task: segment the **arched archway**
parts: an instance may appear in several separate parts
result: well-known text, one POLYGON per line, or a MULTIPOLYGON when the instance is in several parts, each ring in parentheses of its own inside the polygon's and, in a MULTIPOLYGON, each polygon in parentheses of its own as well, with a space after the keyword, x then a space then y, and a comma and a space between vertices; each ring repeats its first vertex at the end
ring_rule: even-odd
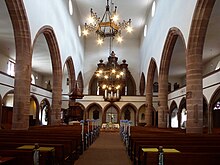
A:
POLYGON ((38 100, 36 96, 32 95, 30 97, 30 106, 29 121, 29 126, 34 126, 39 124, 39 111, 40 109, 38 100))
POLYGON ((146 116, 145 114, 146 118, 146 126, 151 126, 153 125, 152 121, 153 105, 153 86, 155 77, 155 73, 157 77, 157 67, 156 62, 154 58, 151 58, 151 59, 148 70, 147 77, 146 94, 146 116))
POLYGON ((174 27, 172 28, 170 28, 167 36, 163 50, 160 64, 159 77, 159 89, 158 98, 159 102, 158 113, 158 127, 166 128, 165 127, 167 126, 168 104, 167 106, 168 100, 168 84, 169 74, 170 70, 169 70, 173 53, 174 49, 178 39, 179 38, 181 43, 183 44, 184 50, 186 50, 186 46, 184 38, 181 31, 178 28, 174 27))
POLYGON ((203 62, 202 60, 204 43, 209 20, 212 12, 213 7, 215 3, 215 0, 198 0, 195 9, 191 25, 190 30, 187 47, 187 56, 186 61, 187 65, 186 72, 187 70, 186 79, 186 88, 187 110, 187 124, 186 133, 203 133, 203 98, 202 87, 203 89, 202 82, 202 68, 203 62))
POLYGON ((128 120, 132 122, 131 126, 132 125, 136 126, 136 115, 137 109, 133 104, 129 103, 125 104, 121 109, 121 116, 120 114, 121 118, 120 119, 124 120, 128 120))
POLYGON ((35 37, 33 47, 37 39, 40 34, 43 34, 47 42, 50 53, 51 62, 52 62, 53 81, 52 100, 52 109, 50 115, 51 115, 51 119, 49 124, 53 125, 57 125, 60 124, 61 120, 60 119, 61 113, 60 115, 61 103, 62 85, 62 68, 60 54, 59 48, 55 33, 52 27, 48 26, 43 26, 38 32, 35 37))
POLYGON ((42 125, 47 125, 49 124, 51 119, 50 120, 51 116, 50 114, 51 112, 51 107, 49 102, 46 98, 44 99, 40 102, 39 117, 39 124, 42 125))
POLYGON ((115 123, 119 123, 120 117, 120 109, 117 105, 113 103, 109 103, 109 104, 105 106, 102 118, 103 123, 108 123, 110 122, 115 123))
POLYGON ((177 105, 175 101, 172 101, 171 105, 170 106, 170 119, 169 126, 172 128, 178 128, 179 124, 177 123, 179 123, 178 118, 178 110, 177 105))
POLYGON ((102 108, 99 104, 95 103, 90 104, 86 109, 87 115, 87 117, 85 118, 90 119, 94 119, 98 120, 96 119, 100 120, 100 125, 102 122, 102 108))
POLYGON ((88 94, 91 95, 99 95, 98 91, 97 93, 98 89, 98 85, 97 82, 98 84, 97 79, 95 75, 93 75, 89 82, 88 94))
POLYGON ((144 126, 146 125, 146 121, 145 117, 146 113, 146 105, 144 104, 138 109, 137 120, 137 125, 144 126))
MULTIPOLYGON (((64 89, 67 85, 69 88, 68 87, 68 92, 69 94, 72 90, 73 92, 75 81, 75 70, 73 62, 72 57, 69 56, 66 60, 64 65, 63 72, 63 78, 62 85, 64 89), (65 66, 67 70, 67 74, 65 71, 64 73, 65 66)), ((64 91, 66 91, 65 89, 64 91)))

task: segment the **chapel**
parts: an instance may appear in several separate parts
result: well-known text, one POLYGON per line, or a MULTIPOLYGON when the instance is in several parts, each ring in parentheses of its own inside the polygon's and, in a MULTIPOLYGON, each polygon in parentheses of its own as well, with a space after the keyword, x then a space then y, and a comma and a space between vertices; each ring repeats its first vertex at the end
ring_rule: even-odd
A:
POLYGON ((88 163, 102 165, 141 164, 178 165, 190 164, 213 165, 220 161, 220 9, 220 1, 216 0, 139 0, 133 1, 119 0, 0 0, 0 124, 0 164, 40 164, 44 165, 72 164, 83 165, 88 163))

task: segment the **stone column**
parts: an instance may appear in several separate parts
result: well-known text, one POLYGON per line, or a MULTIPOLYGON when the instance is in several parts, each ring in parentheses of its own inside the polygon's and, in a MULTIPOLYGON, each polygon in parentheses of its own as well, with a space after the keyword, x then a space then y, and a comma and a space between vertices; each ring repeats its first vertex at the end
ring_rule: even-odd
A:
POLYGON ((31 71, 31 43, 30 30, 25 8, 22 0, 15 0, 13 1, 5 1, 7 6, 12 23, 14 32, 15 39, 16 55, 15 75, 14 90, 14 103, 12 123, 12 129, 16 129, 23 130, 28 129, 29 125, 30 98, 30 93, 31 71))
POLYGON ((166 74, 162 72, 161 72, 159 76, 159 84, 158 101, 158 127, 161 128, 166 128, 167 124, 167 120, 168 106, 167 107, 168 99, 168 74, 166 74))
POLYGON ((187 83, 186 90, 187 113, 186 132, 189 133, 202 133, 203 131, 203 95, 202 72, 202 59, 203 47, 205 40, 206 32, 208 25, 209 20, 215 1, 216 0, 199 0, 196 5, 191 26, 190 33, 188 41, 188 45, 186 63, 186 85, 187 83))

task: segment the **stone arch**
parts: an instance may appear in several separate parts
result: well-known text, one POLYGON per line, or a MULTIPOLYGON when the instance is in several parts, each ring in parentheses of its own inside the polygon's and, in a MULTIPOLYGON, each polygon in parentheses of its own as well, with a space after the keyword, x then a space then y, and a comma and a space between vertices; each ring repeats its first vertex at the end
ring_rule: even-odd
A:
POLYGON ((139 125, 140 123, 141 126, 145 126, 146 124, 146 105, 144 104, 142 105, 141 105, 137 112, 138 112, 137 115, 137 124, 139 125), (144 108, 144 113, 140 112, 143 111, 142 108, 143 110, 144 108))
POLYGON ((177 107, 177 103, 173 100, 170 106, 169 111, 169 117, 170 115, 169 120, 169 126, 172 127, 173 127, 172 124, 174 122, 176 122, 176 121, 173 121, 177 119, 177 124, 177 128, 179 126, 178 122, 179 123, 178 113, 179 115, 177 107))
POLYGON ((138 111, 136 106, 130 103, 125 104, 121 109, 121 113, 120 115, 121 117, 120 118, 121 120, 123 116, 122 115, 124 113, 126 113, 126 109, 127 107, 131 107, 134 112, 134 120, 132 121, 132 115, 130 120, 133 122, 132 123, 132 125, 136 125, 137 122, 135 121, 137 121, 136 116, 136 115, 138 111))
MULTIPOLYGON (((34 125, 39 125, 39 113, 40 107, 39 102, 36 96, 35 95, 31 95, 30 98, 31 99, 33 99, 36 105, 36 115, 35 113, 36 117, 35 119, 36 119, 34 123, 34 125)), ((32 119, 29 118, 29 126, 30 124, 31 121, 30 120, 32 119)), ((30 102, 30 107, 31 105, 31 100, 30 102)))
POLYGON ((77 80, 79 91, 82 95, 83 94, 84 86, 83 78, 82 73, 81 71, 80 71, 77 77, 77 80))
POLYGON ((47 125, 50 124, 51 117, 50 112, 51 114, 51 107, 50 103, 47 98, 45 98, 40 102, 39 113, 39 121, 40 125, 42 125, 43 111, 43 110, 47 111, 45 113, 46 116, 47 114, 47 125))
POLYGON ((203 133, 203 98, 202 87, 203 89, 202 82, 202 56, 204 43, 209 20, 211 15, 212 10, 215 2, 215 0, 198 0, 195 9, 191 25, 190 30, 187 47, 186 70, 186 88, 187 110, 187 124, 186 133, 203 133))
POLYGON ((168 78, 170 63, 174 48, 175 45, 178 37, 180 37, 186 49, 186 46, 184 38, 181 31, 178 28, 174 27, 172 28, 170 28, 165 42, 161 58, 159 73, 159 89, 158 98, 159 102, 158 111, 158 127, 165 128, 167 125, 168 106, 167 104, 168 102, 168 78))
POLYGON ((144 94, 145 88, 145 76, 143 72, 142 71, 140 82, 139 91, 141 96, 145 95, 144 94))
MULTIPOLYGON (((2 105, 5 106, 6 106, 6 99, 9 94, 14 94, 14 89, 11 90, 8 90, 10 91, 6 92, 2 99, 2 105)), ((13 99, 13 106, 11 107, 14 107, 14 96, 13 99)))
POLYGON ((154 58, 151 58, 151 59, 148 70, 147 76, 146 93, 146 115, 145 113, 146 121, 146 126, 152 126, 152 121, 153 105, 153 87, 155 72, 157 69, 157 67, 156 62, 154 58))
POLYGON ((170 106, 170 112, 172 112, 176 107, 177 109, 177 105, 175 101, 173 100, 170 106))
POLYGON ((215 105, 220 99, 220 87, 218 87, 212 95, 210 101, 208 110, 209 112, 209 133, 211 133, 215 131, 212 129, 220 125, 218 121, 219 121, 220 112, 219 110, 215 112, 213 110, 215 105), (215 119, 218 118, 218 120, 215 119))
POLYGON ((73 60, 71 56, 67 57, 67 58, 64 65, 66 65, 68 73, 69 81, 69 92, 73 91, 74 87, 75 79, 75 70, 73 60))
POLYGON ((95 75, 93 75, 90 80, 89 83, 88 94, 91 95, 96 95, 97 93, 97 79, 95 75))
POLYGON ((117 123, 119 123, 121 117, 120 114, 120 108, 118 107, 119 106, 114 103, 110 103, 108 104, 104 107, 104 109, 102 117, 102 122, 106 122, 106 115, 107 111, 110 107, 114 107, 117 112, 117 123))
POLYGON ((134 79, 132 75, 129 70, 128 70, 126 74, 128 75, 126 75, 126 79, 127 93, 124 86, 124 89, 123 87, 121 93, 122 97, 124 95, 132 96, 136 95, 136 84, 134 79))
POLYGON ((16 68, 15 72, 14 95, 14 105, 13 110, 12 129, 26 130, 29 126, 29 118, 30 98, 29 99, 30 92, 30 85, 26 85, 31 83, 31 68, 30 70, 31 63, 31 35, 30 31, 28 18, 25 9, 23 0, 14 0, 12 1, 5 1, 8 9, 12 24, 14 32, 15 43, 16 51, 16 68), (21 93, 20 91, 22 91, 22 95, 21 93))
POLYGON ((92 107, 97 107, 99 112, 101 113, 99 116, 100 116, 99 120, 101 121, 102 120, 102 108, 100 104, 96 103, 93 103, 89 105, 86 109, 86 119, 87 119, 91 118, 89 116, 90 111, 92 107))
POLYGON ((59 125, 61 121, 60 118, 61 101, 62 89, 62 68, 59 48, 55 33, 52 27, 48 26, 43 26, 38 32, 36 35, 34 40, 33 47, 39 35, 42 34, 44 35, 47 42, 50 53, 51 60, 52 64, 53 76, 53 81, 52 100, 52 110, 50 115, 51 115, 50 125, 59 125))

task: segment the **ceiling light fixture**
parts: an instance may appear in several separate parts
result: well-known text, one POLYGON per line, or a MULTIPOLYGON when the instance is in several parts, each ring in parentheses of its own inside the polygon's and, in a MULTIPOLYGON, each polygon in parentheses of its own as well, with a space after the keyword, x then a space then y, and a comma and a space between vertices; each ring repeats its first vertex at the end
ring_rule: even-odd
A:
POLYGON ((97 42, 98 44, 102 44, 104 40, 104 38, 109 37, 113 38, 116 37, 118 42, 122 42, 123 41, 121 33, 123 29, 127 30, 128 33, 130 33, 134 30, 133 29, 131 26, 131 19, 130 19, 127 21, 123 20, 122 22, 118 22, 119 17, 117 14, 117 6, 115 6, 114 8, 114 3, 111 2, 110 6, 109 4, 109 0, 107 0, 107 3, 105 12, 102 18, 98 17, 96 13, 93 12, 93 9, 90 10, 91 15, 90 16, 87 20, 89 22, 85 23, 85 24, 83 32, 83 35, 86 36, 90 33, 88 32, 95 32, 97 36, 97 42), (100 41, 101 39, 102 41, 102 42, 100 41))
POLYGON ((126 85, 126 79, 128 72, 128 65, 126 62, 126 60, 122 60, 122 62, 120 65, 118 62, 118 58, 115 54, 113 50, 108 58, 107 64, 102 60, 101 59, 97 65, 98 66, 96 72, 95 70, 95 75, 97 79, 99 91, 101 95, 102 93, 105 101, 113 102, 118 101, 120 100, 120 96, 123 89, 126 85))

